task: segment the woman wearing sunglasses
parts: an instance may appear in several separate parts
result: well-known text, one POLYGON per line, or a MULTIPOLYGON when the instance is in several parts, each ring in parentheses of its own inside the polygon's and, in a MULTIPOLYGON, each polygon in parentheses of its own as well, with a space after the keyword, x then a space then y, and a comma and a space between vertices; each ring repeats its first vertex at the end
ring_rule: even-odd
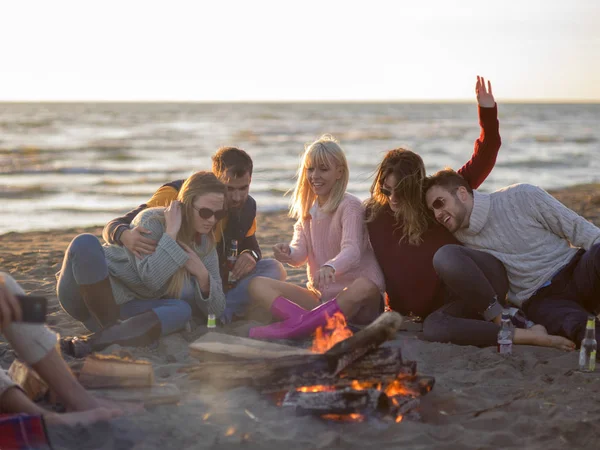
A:
POLYGON ((325 325, 328 317, 340 312, 355 324, 368 324, 383 311, 384 280, 382 274, 369 243, 364 222, 364 208, 359 199, 346 192, 349 176, 348 164, 342 149, 332 137, 326 135, 306 147, 298 172, 298 177, 292 200, 290 216, 297 219, 291 243, 281 243, 274 246, 274 257, 281 262, 297 267, 306 264, 308 281, 306 288, 272 279, 257 277, 250 282, 249 291, 254 303, 270 310, 273 316, 283 321, 264 327, 257 327, 250 330, 250 337, 266 339, 291 339, 307 337, 313 333, 317 327, 325 325))
MULTIPOLYGON (((370 240, 385 277, 389 306, 400 313, 424 318, 448 301, 448 293, 436 274, 433 259, 438 249, 445 245, 458 243, 451 233, 431 219, 423 200, 423 185, 426 175, 424 164, 420 156, 411 151, 401 148, 388 151, 378 168, 376 176, 371 188, 371 197, 367 203, 367 224, 370 240)), ((475 143, 474 153, 469 161, 458 171, 474 189, 479 187, 493 169, 501 142, 497 117, 497 110, 490 81, 486 84, 483 78, 477 77, 476 91, 481 132, 475 143)), ((471 271, 472 267, 464 267, 465 271, 471 271)))
POLYGON ((156 251, 140 259, 127 248, 116 245, 101 246, 97 238, 89 233, 76 236, 67 250, 58 282, 58 299, 65 311, 95 333, 84 339, 75 339, 65 344, 65 350, 77 356, 101 349, 113 343, 134 346, 148 345, 160 337, 182 329, 193 314, 205 317, 209 314, 220 315, 226 307, 219 270, 218 258, 212 234, 215 224, 225 216, 224 201, 226 188, 212 172, 197 172, 185 181, 177 197, 167 208, 153 208, 142 211, 132 222, 131 227, 140 226, 149 230, 149 237, 158 242, 156 251))

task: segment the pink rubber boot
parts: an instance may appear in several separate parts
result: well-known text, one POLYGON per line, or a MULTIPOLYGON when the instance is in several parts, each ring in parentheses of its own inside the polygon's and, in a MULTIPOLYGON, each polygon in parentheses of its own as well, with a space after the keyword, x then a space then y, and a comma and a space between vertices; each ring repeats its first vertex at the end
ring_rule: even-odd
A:
POLYGON ((270 311, 275 318, 282 320, 286 320, 291 318, 298 317, 309 312, 298 305, 284 297, 280 296, 273 301, 271 306, 270 311))
POLYGON ((300 316, 290 318, 284 321, 266 326, 252 328, 249 333, 249 337, 259 339, 298 339, 308 337, 319 327, 326 325, 328 318, 341 311, 335 298, 324 304, 300 316))

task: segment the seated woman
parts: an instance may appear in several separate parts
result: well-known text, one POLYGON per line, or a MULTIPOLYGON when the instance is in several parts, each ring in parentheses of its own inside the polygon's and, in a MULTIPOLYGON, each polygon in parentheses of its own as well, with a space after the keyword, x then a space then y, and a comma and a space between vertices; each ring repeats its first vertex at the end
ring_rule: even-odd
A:
POLYGON ((140 259, 128 249, 117 245, 101 246, 97 238, 89 234, 77 235, 67 250, 57 286, 58 298, 65 311, 95 333, 83 340, 74 340, 65 349, 80 357, 90 351, 101 349, 113 343, 134 346, 148 345, 160 337, 181 330, 193 314, 220 316, 224 309, 225 301, 219 271, 218 258, 212 235, 214 225, 224 217, 225 185, 211 172, 197 172, 186 180, 177 197, 167 208, 154 208, 142 211, 132 222, 131 227, 140 226, 150 231, 148 236, 158 242, 156 251, 140 259))
POLYGON ((42 324, 21 322, 22 312, 20 305, 15 296, 26 294, 10 275, 0 272, 0 331, 21 359, 33 368, 59 398, 69 412, 61 414, 44 409, 30 400, 26 393, 12 380, 4 370, 0 369, 0 448, 46 448, 47 438, 44 425, 83 425, 111 419, 122 414, 120 408, 101 402, 84 389, 74 376, 56 348, 57 335, 42 324))
POLYGON ((307 147, 298 171, 298 176, 289 215, 297 219, 291 244, 277 244, 273 247, 275 259, 296 267, 307 263, 307 288, 276 280, 258 277, 250 283, 249 291, 254 303, 270 310, 274 316, 285 321, 262 327, 250 329, 250 337, 268 339, 300 338, 309 336, 316 328, 325 324, 327 317, 341 311, 347 318, 358 324, 369 324, 383 311, 383 296, 385 289, 383 276, 369 243, 364 222, 364 209, 359 199, 346 192, 349 176, 348 166, 344 152, 332 137, 325 135, 307 147))
MULTIPOLYGON (((496 345, 503 302, 508 288, 508 283, 503 265, 491 255, 481 255, 475 259, 472 252, 464 251, 454 236, 430 217, 424 202, 425 167, 422 158, 412 151, 399 148, 388 151, 379 166, 371 190, 371 197, 367 203, 367 225, 370 239, 378 261, 384 273, 390 307, 402 314, 418 316, 425 319, 423 331, 425 339, 464 345, 489 346, 496 345), (437 276, 442 268, 452 268, 452 275, 437 276), (465 320, 450 320, 451 316, 465 320), (444 252, 438 252, 444 246, 444 252)), ((487 87, 483 78, 477 77, 476 90, 481 130, 471 159, 458 171, 473 189, 479 187, 493 169, 501 143, 496 105, 489 80, 487 87)), ((561 347, 539 327, 518 330, 514 337, 514 344, 524 344, 561 347)))

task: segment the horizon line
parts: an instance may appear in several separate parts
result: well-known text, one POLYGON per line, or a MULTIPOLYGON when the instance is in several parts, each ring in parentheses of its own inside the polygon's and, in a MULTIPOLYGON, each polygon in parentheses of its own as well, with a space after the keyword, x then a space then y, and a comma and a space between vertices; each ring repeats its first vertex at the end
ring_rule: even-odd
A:
MULTIPOLYGON (((264 103, 271 104, 302 103, 330 103, 334 104, 355 103, 461 103, 474 103, 473 99, 461 98, 463 99, 334 99, 279 99, 275 100, 269 99, 223 100, 135 100, 136 99, 126 100, 111 99, 107 100, 89 99, 65 100, 30 100, 0 100, 0 104, 28 104, 32 103, 45 104, 67 104, 90 103, 117 104, 131 104, 136 103, 159 104, 256 104, 264 103)), ((596 99, 522 99, 510 98, 496 101, 504 104, 509 103, 530 104, 600 104, 600 98, 596 99)))

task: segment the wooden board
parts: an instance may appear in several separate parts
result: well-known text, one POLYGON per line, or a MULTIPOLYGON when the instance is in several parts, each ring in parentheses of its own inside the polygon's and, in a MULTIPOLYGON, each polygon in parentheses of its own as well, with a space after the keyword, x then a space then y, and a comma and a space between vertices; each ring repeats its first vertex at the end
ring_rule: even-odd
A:
POLYGON ((141 403, 146 407, 154 406, 164 404, 170 404, 179 402, 181 398, 181 392, 176 385, 168 383, 158 384, 151 387, 143 388, 90 389, 89 392, 98 397, 108 399, 117 403, 121 402, 130 403, 141 403))
POLYGON ((235 336, 213 332, 209 332, 204 335, 189 345, 190 354, 202 360, 210 360, 214 361, 219 360, 252 359, 272 359, 295 355, 309 355, 313 353, 310 350, 301 348, 235 336))
POLYGON ((31 400, 36 401, 44 397, 48 390, 48 386, 35 371, 19 360, 15 359, 8 370, 8 374, 11 379, 20 386, 31 400))
POLYGON ((154 385, 154 373, 152 365, 146 361, 141 361, 122 358, 112 355, 105 355, 93 354, 87 357, 79 373, 79 380, 82 385, 87 388, 109 388, 132 387, 147 387, 154 385))

